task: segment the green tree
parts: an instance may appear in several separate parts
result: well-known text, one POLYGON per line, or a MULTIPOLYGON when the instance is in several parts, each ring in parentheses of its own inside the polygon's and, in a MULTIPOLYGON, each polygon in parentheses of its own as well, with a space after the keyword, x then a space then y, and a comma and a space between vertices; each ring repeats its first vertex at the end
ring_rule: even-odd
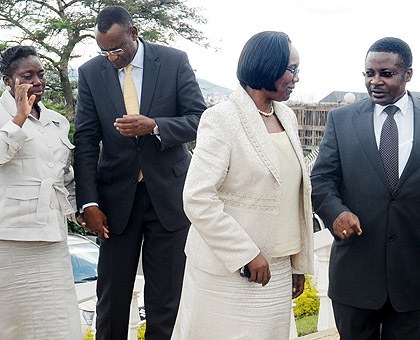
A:
POLYGON ((0 28, 11 29, 15 33, 12 39, 6 41, 0 39, 0 48, 6 46, 17 44, 31 44, 35 46, 43 60, 44 66, 49 73, 49 86, 52 90, 47 99, 55 101, 56 105, 61 104, 68 119, 73 122, 76 102, 74 93, 76 85, 69 80, 69 62, 73 59, 78 57, 74 51, 76 46, 85 40, 94 38, 93 30, 95 19, 99 11, 109 5, 119 5, 125 7, 132 15, 142 37, 147 40, 167 44, 178 36, 199 44, 207 46, 203 33, 195 28, 195 25, 207 22, 198 12, 197 8, 186 6, 183 0, 121 0, 117 1, 103 0, 0 0, 0 28))

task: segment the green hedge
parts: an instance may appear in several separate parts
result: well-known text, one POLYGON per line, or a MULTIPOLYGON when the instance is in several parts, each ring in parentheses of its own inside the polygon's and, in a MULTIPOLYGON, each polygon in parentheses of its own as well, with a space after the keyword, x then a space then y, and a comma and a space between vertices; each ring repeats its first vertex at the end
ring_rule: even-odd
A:
POLYGON ((313 278, 311 276, 305 275, 305 284, 304 291, 299 297, 295 299, 294 315, 296 319, 300 319, 306 316, 317 315, 319 311, 320 298, 316 295, 318 292, 313 282, 313 278))

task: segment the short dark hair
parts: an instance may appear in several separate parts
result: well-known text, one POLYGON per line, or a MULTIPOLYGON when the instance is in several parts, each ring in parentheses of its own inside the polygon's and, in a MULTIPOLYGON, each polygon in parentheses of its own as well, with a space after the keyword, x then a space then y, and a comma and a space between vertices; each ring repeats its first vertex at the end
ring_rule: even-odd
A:
POLYGON ((403 68, 408 68, 412 66, 412 53, 409 45, 402 40, 398 38, 390 37, 385 37, 375 42, 369 49, 366 55, 366 58, 369 52, 387 52, 394 53, 399 55, 399 62, 403 68))
POLYGON ((120 6, 109 6, 101 10, 96 18, 95 25, 100 33, 104 34, 107 33, 110 28, 115 24, 117 24, 123 28, 128 29, 133 25, 133 21, 131 16, 129 12, 124 8, 120 6))
POLYGON ((13 73, 14 68, 17 66, 17 62, 21 59, 25 58, 29 56, 35 56, 39 58, 35 48, 31 46, 26 46, 19 45, 8 48, 3 52, 1 54, 0 66, 0 70, 1 74, 7 76, 11 77, 13 73))
POLYGON ((287 34, 282 32, 270 31, 264 31, 253 36, 248 40, 243 49, 239 58, 237 70, 237 77, 242 87, 248 86, 259 91, 263 88, 269 91, 276 91, 275 82, 282 77, 285 72, 289 62, 290 54, 290 48, 289 46, 291 42, 287 34))

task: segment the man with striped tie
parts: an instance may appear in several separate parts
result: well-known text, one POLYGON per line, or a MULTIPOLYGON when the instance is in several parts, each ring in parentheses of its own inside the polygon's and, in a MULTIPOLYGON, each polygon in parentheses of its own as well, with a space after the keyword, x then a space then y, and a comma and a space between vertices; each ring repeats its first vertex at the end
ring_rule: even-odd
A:
MULTIPOLYGON (((403 40, 388 37, 378 40, 369 49, 365 59, 365 84, 370 98, 333 110, 329 113, 326 130, 311 177, 313 188, 312 198, 314 207, 334 236, 330 262, 330 278, 328 295, 332 300, 336 324, 342 340, 420 340, 420 101, 406 90, 406 84, 413 77, 411 49, 403 40)), ((345 66, 339 72, 344 76, 345 66)))
POLYGON ((129 13, 123 7, 111 6, 102 10, 98 15, 95 27, 96 40, 100 49, 99 56, 79 67, 78 103, 75 121, 75 168, 77 187, 77 201, 86 222, 86 229, 99 235, 101 241, 97 288, 97 340, 126 340, 131 297, 141 248, 143 255, 143 269, 145 281, 144 297, 147 317, 146 339, 170 340, 177 312, 182 283, 185 260, 183 251, 189 224, 182 207, 182 190, 190 159, 185 143, 195 139, 199 119, 206 107, 194 74, 185 53, 171 48, 149 43, 138 37, 138 31, 129 13))

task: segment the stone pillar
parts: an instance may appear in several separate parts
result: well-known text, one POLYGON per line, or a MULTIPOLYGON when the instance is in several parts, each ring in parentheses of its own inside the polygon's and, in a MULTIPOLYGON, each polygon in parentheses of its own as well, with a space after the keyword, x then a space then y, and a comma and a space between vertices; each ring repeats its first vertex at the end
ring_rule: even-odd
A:
POLYGON ((327 295, 328 285, 329 281, 328 276, 328 270, 331 246, 333 238, 328 229, 324 229, 314 234, 314 246, 318 261, 318 278, 317 285, 318 295, 320 298, 320 306, 317 327, 319 331, 330 329, 335 327, 335 323, 333 314, 331 301, 327 295))
POLYGON ((295 305, 295 303, 292 303, 291 317, 290 326, 290 332, 289 339, 293 339, 298 338, 298 336, 295 319, 294 317, 294 313, 293 308, 295 305))

